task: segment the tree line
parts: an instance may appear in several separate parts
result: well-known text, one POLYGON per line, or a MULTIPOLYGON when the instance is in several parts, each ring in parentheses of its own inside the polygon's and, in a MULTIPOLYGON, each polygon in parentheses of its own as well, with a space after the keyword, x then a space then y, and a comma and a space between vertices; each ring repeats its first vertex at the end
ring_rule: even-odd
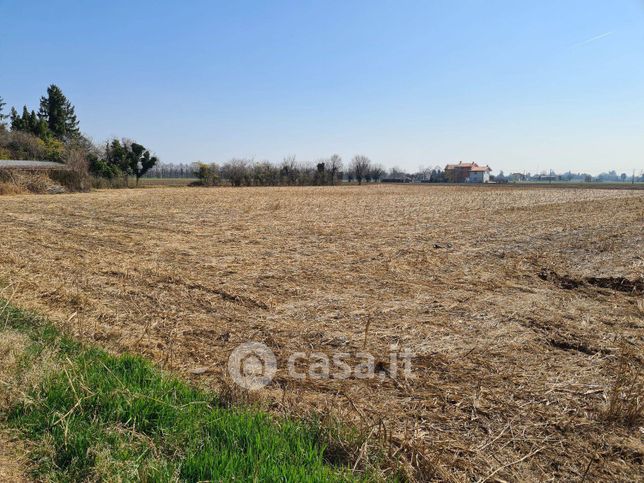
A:
MULTIPOLYGON (((363 155, 357 155, 352 158, 345 169, 342 158, 335 154, 328 158, 322 159, 314 163, 298 162, 294 156, 287 156, 279 163, 236 158, 222 164, 197 162, 193 166, 193 174, 197 179, 194 185, 213 186, 224 184, 235 186, 273 186, 334 185, 345 179, 359 183, 367 182, 380 181, 386 172, 379 164, 375 164, 367 157, 363 155)), ((163 166, 151 170, 150 175, 154 177, 156 170, 162 173, 163 166)))
POLYGON ((313 162, 303 162, 296 160, 295 156, 287 156, 281 162, 257 161, 251 159, 235 158, 223 163, 160 164, 159 159, 149 149, 129 138, 115 138, 98 145, 81 132, 74 106, 58 86, 51 84, 40 100, 38 110, 30 109, 25 105, 20 112, 13 106, 7 115, 4 110, 6 104, 0 96, 0 159, 44 160, 67 163, 76 169, 98 178, 108 180, 108 186, 128 186, 128 177, 135 177, 137 185, 142 176, 197 178, 196 185, 213 186, 224 184, 235 186, 271 186, 334 185, 342 181, 361 183, 388 181, 444 181, 442 171, 439 167, 412 174, 393 168, 387 173, 381 165, 373 162, 365 155, 356 155, 345 164, 338 154, 313 162))
POLYGON ((65 163, 77 171, 103 178, 123 178, 127 181, 128 176, 134 176, 137 181, 160 161, 144 146, 130 139, 112 139, 101 145, 97 145, 87 136, 81 133, 74 106, 58 86, 52 84, 47 88, 46 95, 41 97, 38 110, 30 109, 24 104, 21 113, 13 106, 8 114, 5 113, 6 102, 0 96, 0 159, 31 160, 42 160, 65 163))

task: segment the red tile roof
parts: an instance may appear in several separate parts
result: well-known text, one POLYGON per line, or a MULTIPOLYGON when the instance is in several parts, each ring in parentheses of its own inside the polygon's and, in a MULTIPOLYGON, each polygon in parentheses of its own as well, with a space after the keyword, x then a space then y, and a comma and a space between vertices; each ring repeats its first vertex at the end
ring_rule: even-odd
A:
POLYGON ((465 169, 470 169, 478 166, 475 162, 469 163, 463 163, 462 161, 457 164, 448 164, 445 169, 454 169, 458 168, 465 169))

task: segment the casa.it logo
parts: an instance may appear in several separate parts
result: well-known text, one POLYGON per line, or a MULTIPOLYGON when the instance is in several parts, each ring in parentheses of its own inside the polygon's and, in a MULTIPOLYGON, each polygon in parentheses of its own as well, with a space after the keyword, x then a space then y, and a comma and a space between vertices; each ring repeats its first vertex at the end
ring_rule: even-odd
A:
POLYGON ((228 370, 229 374, 235 383, 244 388, 250 390, 257 390, 267 386, 275 375, 277 370, 277 362, 274 353, 264 344, 257 342, 248 342, 238 346, 231 354, 228 361, 228 370))
MULTIPOLYGON (((375 357, 371 353, 359 352, 354 354, 342 352, 330 354, 318 352, 307 353, 303 352, 295 352, 289 356, 286 367, 289 377, 293 379, 356 379, 389 378, 397 380, 400 375, 405 379, 412 377, 411 364, 413 354, 407 350, 401 351, 395 346, 391 346, 387 363, 383 362, 376 363, 375 357)), ((260 389, 270 384, 278 369, 276 357, 272 350, 264 344, 257 342, 247 342, 237 347, 231 354, 228 361, 228 373, 236 384, 251 391, 260 389)))

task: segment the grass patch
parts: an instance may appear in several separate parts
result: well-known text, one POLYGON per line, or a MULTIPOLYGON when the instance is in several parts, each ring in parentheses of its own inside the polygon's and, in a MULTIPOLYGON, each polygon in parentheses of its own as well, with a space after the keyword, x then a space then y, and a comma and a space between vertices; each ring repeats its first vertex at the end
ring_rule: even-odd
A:
POLYGON ((114 356, 71 339, 40 318, 8 306, 2 318, 7 322, 1 335, 23 341, 20 349, 0 351, 0 356, 11 353, 12 368, 10 377, 3 383, 19 396, 10 399, 0 410, 4 424, 19 430, 31 442, 34 477, 45 480, 62 481, 100 480, 111 481, 231 481, 346 481, 360 479, 345 466, 331 464, 321 425, 311 422, 277 418, 256 409, 226 407, 215 394, 194 388, 175 377, 159 370, 143 358, 130 355, 114 356))

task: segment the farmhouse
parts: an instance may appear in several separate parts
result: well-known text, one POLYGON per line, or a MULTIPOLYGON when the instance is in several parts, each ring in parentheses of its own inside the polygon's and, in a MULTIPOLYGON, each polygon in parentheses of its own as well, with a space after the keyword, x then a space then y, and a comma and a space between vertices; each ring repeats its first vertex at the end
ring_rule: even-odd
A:
POLYGON ((454 183, 485 183, 489 182, 489 174, 492 169, 487 166, 479 166, 476 162, 468 163, 463 163, 462 161, 457 164, 448 164, 445 168, 445 174, 448 181, 454 183))

